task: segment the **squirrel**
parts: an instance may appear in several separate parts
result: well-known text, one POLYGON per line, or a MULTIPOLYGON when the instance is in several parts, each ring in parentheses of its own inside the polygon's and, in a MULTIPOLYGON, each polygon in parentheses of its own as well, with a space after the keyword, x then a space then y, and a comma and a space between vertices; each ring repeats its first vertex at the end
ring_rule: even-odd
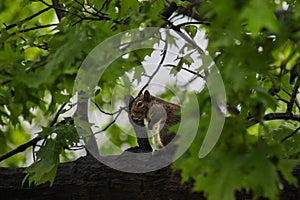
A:
POLYGON ((179 105, 168 102, 156 97, 149 94, 151 93, 147 90, 137 98, 131 103, 130 110, 130 117, 137 125, 141 126, 145 126, 145 124, 148 124, 148 129, 152 130, 153 136, 153 142, 157 149, 160 149, 169 144, 175 136, 175 133, 171 133, 169 130, 170 127, 175 124, 180 122, 181 118, 180 113, 181 108, 179 105))

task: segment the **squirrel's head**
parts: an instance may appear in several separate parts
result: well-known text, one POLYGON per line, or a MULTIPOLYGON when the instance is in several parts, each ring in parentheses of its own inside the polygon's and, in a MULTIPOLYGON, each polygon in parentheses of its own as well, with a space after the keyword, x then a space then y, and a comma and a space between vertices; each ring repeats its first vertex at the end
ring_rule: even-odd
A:
POLYGON ((147 113, 149 109, 151 101, 151 96, 149 91, 147 90, 143 93, 145 94, 142 94, 132 103, 130 111, 130 116, 132 120, 136 123, 140 125, 144 125, 144 119, 147 118, 147 113))

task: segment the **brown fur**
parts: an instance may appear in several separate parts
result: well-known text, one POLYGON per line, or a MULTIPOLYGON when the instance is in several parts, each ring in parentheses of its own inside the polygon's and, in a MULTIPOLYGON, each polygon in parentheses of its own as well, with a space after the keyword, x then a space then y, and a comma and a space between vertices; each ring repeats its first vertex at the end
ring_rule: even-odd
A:
MULTIPOLYGON (((139 125, 145 126, 144 121, 145 119, 148 123, 148 126, 151 130, 158 121, 164 127, 160 127, 159 136, 162 144, 165 146, 173 139, 175 135, 170 133, 169 132, 168 128, 176 123, 180 122, 180 106, 176 104, 170 103, 154 96, 150 95, 149 91, 147 90, 137 98, 132 104, 130 112, 130 115, 133 121, 139 125), (165 112, 161 111, 165 110, 165 112)), ((161 148, 163 147, 158 147, 161 148)))

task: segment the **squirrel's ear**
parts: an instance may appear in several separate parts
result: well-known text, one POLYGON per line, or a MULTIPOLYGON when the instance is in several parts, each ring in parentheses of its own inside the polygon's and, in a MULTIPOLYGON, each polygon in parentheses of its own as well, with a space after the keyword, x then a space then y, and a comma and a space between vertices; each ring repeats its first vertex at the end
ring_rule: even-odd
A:
POLYGON ((149 91, 147 89, 144 93, 144 100, 150 102, 151 100, 151 96, 149 91))

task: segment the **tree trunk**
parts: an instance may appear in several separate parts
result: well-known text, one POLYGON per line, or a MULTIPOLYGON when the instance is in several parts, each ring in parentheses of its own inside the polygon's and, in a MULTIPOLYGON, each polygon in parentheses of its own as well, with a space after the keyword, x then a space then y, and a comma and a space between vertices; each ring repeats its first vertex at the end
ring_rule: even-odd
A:
MULTIPOLYGON (((63 200, 72 199, 149 199, 153 200, 158 199, 196 199, 198 200, 205 199, 202 193, 191 192, 193 183, 190 181, 184 184, 180 183, 180 172, 172 172, 171 167, 166 167, 157 171, 142 174, 138 174, 122 172, 112 169, 99 162, 91 156, 80 158, 73 162, 60 164, 57 171, 57 175, 54 183, 51 188, 48 183, 38 186, 33 186, 29 187, 26 183, 22 188, 21 184, 24 177, 24 168, 19 168, 15 169, 9 168, 0 168, 0 191, 1 199, 65 199, 63 200)), ((283 180, 284 189, 281 193, 281 199, 287 200, 296 200, 300 199, 300 189, 287 184, 283 180)), ((236 193, 237 199, 251 199, 251 194, 246 194, 242 192, 236 193)), ((296 166, 294 173, 300 182, 300 166, 296 166)))

